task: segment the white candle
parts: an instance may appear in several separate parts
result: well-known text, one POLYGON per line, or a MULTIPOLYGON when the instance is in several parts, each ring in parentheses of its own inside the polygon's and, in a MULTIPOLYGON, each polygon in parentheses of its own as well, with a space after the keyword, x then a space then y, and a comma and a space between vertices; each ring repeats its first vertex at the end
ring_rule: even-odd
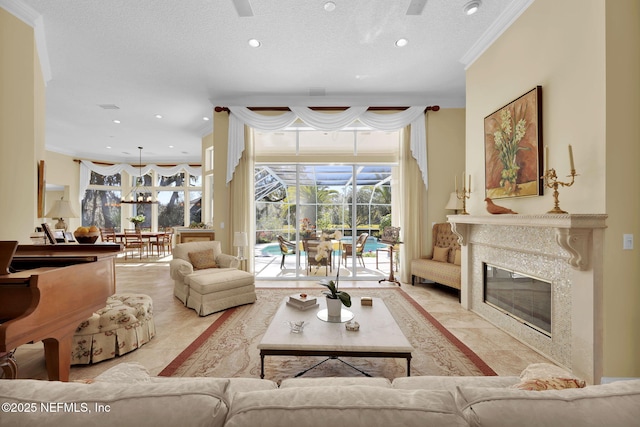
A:
POLYGON ((467 190, 465 185, 466 183, 466 178, 465 180, 466 172, 467 171, 463 171, 462 180, 462 188, 463 194, 467 190))
POLYGON ((457 180, 457 176, 458 175, 454 176, 455 188, 456 194, 458 191, 457 180))
POLYGON ((572 172, 575 171, 574 161, 573 156, 572 147, 569 143, 568 147, 570 162, 570 167, 572 172))
POLYGON ((468 191, 471 192, 471 175, 469 175, 468 180, 468 191))

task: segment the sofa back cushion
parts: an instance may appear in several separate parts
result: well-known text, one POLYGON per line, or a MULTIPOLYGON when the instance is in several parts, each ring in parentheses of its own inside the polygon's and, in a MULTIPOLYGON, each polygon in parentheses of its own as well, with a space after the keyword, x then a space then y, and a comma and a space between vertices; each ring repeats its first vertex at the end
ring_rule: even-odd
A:
POLYGON ((235 394, 225 427, 255 426, 266 427, 280 427, 285 426, 308 427, 324 426, 375 427, 401 426, 405 427, 420 426, 466 426, 464 419, 458 414, 452 394, 444 391, 398 390, 382 387, 354 385, 341 387, 329 386, 307 387, 293 387, 270 391, 259 391, 235 394))
POLYGON ((4 411, 0 415, 0 426, 46 426, 85 427, 89 425, 154 427, 168 425, 183 426, 188 419, 188 426, 223 427, 230 404, 226 396, 229 379, 221 379, 216 381, 174 382, 155 383, 139 382, 118 384, 106 382, 96 382, 91 384, 28 380, 0 380, 0 400, 9 408, 15 404, 17 411, 4 411))
POLYGON ((518 427, 539 426, 577 426, 586 427, 593 426, 622 427, 637 425, 640 418, 640 380, 616 382, 611 384, 561 390, 535 391, 527 391, 505 388, 492 388, 458 387, 456 393, 456 401, 461 412, 470 426, 518 427))
POLYGON ((191 262, 188 254, 191 253, 201 252, 207 250, 213 249, 214 260, 221 254, 221 246, 219 241, 197 241, 195 242, 190 242, 178 244, 173 248, 173 258, 176 258, 191 262))

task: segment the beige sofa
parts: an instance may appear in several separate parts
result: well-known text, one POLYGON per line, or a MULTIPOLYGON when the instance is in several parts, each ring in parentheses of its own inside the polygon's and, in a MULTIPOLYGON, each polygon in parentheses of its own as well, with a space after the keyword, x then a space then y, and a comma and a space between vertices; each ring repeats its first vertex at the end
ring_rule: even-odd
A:
POLYGON ((415 284, 416 278, 423 278, 459 290, 461 289, 461 279, 460 246, 458 242, 457 237, 452 231, 450 223, 438 223, 433 226, 432 235, 432 251, 430 255, 424 258, 411 260, 411 268, 412 284, 415 284))
POLYGON ((0 380, 0 426, 131 426, 144 427, 181 426, 272 427, 295 426, 368 427, 385 426, 486 426, 508 427, 549 426, 592 426, 625 427, 636 425, 640 419, 640 380, 622 381, 610 384, 560 390, 526 391, 509 387, 523 383, 520 377, 415 377, 397 378, 392 382, 382 378, 350 378, 286 379, 279 385, 271 381, 247 378, 170 378, 150 377, 139 364, 121 364, 103 373, 92 383, 67 383, 30 380, 0 380))
POLYGON ((173 258, 170 262, 170 275, 174 282, 174 295, 188 307, 194 309, 201 317, 216 312, 240 305, 252 303, 256 301, 255 284, 255 275, 239 269, 240 261, 237 257, 222 253, 220 241, 196 241, 176 245, 173 250, 173 258))

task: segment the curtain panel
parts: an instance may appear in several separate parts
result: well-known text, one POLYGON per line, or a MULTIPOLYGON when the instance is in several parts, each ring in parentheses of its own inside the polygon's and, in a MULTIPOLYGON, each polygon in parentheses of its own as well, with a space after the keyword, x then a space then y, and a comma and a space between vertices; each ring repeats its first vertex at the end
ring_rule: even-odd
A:
POLYGON ((263 131, 274 131, 281 130, 291 125, 298 119, 302 120, 305 124, 316 129, 326 131, 334 131, 342 129, 357 120, 373 129, 387 131, 395 131, 411 125, 410 150, 419 167, 425 188, 428 188, 427 160, 426 145, 425 106, 413 106, 404 111, 388 114, 382 114, 368 111, 368 107, 351 107, 342 112, 330 113, 315 111, 307 107, 288 107, 291 111, 275 116, 266 116, 252 111, 245 107, 229 107, 230 112, 229 123, 229 141, 227 163, 226 184, 230 184, 245 147, 244 125, 263 131))
POLYGON ((160 166, 153 164, 149 164, 141 168, 133 166, 129 164, 116 164, 108 166, 98 165, 90 161, 82 160, 80 164, 79 191, 79 202, 82 203, 85 193, 89 186, 90 182, 91 172, 95 172, 102 175, 112 175, 120 173, 124 171, 133 176, 139 176, 140 172, 144 175, 154 171, 163 176, 172 176, 184 171, 188 172, 191 175, 202 176, 202 167, 194 167, 187 164, 183 164, 172 166, 160 166))

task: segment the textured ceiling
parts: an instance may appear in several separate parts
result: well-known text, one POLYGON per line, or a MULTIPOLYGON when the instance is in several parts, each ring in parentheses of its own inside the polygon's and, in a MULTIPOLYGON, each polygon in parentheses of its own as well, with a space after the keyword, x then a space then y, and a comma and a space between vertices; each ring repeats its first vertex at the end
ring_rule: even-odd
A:
POLYGON ((92 160, 137 161, 138 146, 143 146, 143 162, 200 162, 201 137, 211 131, 212 121, 204 122, 203 117, 212 118, 212 107, 233 105, 256 106, 342 106, 361 105, 384 106, 439 105, 444 108, 465 106, 465 66, 524 10, 533 0, 483 0, 479 12, 468 17, 462 10, 468 0, 401 0, 334 0, 335 10, 326 12, 323 0, 16 0, 0 0, 0 5, 19 3, 33 9, 36 17, 41 14, 51 79, 47 83, 46 149, 92 160), (410 6, 425 4, 420 15, 407 15, 410 6), (400 49, 393 43, 401 37, 408 39, 408 45, 400 49), (260 48, 249 48, 247 41, 253 37, 261 42, 260 48), (253 16, 239 16, 236 5, 242 10, 251 12, 253 16), (117 105, 117 110, 100 108, 105 104, 117 105))

